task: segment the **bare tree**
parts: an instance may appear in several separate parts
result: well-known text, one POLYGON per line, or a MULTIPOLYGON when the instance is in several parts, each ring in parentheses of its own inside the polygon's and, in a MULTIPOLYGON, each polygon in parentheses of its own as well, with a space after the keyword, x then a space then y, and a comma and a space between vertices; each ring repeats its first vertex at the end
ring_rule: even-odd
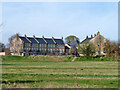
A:
POLYGON ((67 37, 66 36, 65 41, 68 45, 69 44, 73 41, 76 40, 79 42, 80 42, 79 38, 73 35, 71 35, 67 37))
POLYGON ((5 50, 5 45, 2 43, 0 43, 0 52, 4 52, 5 50))
POLYGON ((88 43, 88 42, 84 44, 83 44, 78 47, 78 52, 82 54, 88 58, 91 57, 93 57, 95 53, 95 47, 92 43, 88 43))
POLYGON ((14 34, 8 39, 9 43, 8 45, 9 47, 13 45, 12 41, 16 36, 16 34, 18 34, 19 36, 19 33, 17 33, 15 34, 14 34))
POLYGON ((117 53, 118 55, 118 50, 119 52, 118 47, 118 43, 116 42, 107 40, 105 44, 106 54, 108 56, 116 56, 117 53))

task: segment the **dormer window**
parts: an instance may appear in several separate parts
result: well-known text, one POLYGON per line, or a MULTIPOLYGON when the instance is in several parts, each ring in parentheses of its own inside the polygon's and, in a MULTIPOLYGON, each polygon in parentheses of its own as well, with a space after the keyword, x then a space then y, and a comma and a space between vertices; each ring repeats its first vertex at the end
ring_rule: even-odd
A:
POLYGON ((98 45, 98 49, 100 47, 99 43, 98 45))

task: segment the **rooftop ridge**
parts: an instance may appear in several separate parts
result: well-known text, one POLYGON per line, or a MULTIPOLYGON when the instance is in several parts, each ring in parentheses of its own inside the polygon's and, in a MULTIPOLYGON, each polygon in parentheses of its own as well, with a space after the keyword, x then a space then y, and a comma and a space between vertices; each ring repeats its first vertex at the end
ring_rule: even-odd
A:
POLYGON ((42 38, 46 43, 47 44, 48 43, 43 36, 42 38))
POLYGON ((31 43, 32 43, 27 37, 25 34, 25 38, 31 43))
POLYGON ((36 38, 35 36, 33 37, 39 44, 39 42, 36 38))
POLYGON ((55 39, 54 41, 54 37, 52 37, 53 42, 56 44, 55 39))

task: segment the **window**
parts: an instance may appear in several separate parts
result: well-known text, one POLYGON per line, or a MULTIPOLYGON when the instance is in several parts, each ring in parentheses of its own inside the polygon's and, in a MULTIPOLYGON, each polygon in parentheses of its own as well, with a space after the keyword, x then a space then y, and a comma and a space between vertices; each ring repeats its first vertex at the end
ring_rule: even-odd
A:
POLYGON ((52 43, 51 46, 52 48, 52 43))
POLYGON ((22 48, 20 48, 20 52, 22 52, 22 48))
POLYGON ((41 47, 39 50, 41 51, 41 47))
POLYGON ((32 44, 32 48, 34 45, 35 44, 32 44))
POLYGON ((16 49, 18 47, 16 44, 16 49))
POLYGON ((52 49, 50 49, 51 54, 52 53, 52 49))
POLYGON ((42 47, 42 52, 44 52, 44 49, 42 47))
POLYGON ((41 44, 38 45, 41 47, 41 44))
POLYGON ((98 49, 100 47, 99 43, 98 45, 98 49))
POLYGON ((62 50, 60 48, 60 53, 62 53, 62 50))
POLYGON ((13 48, 11 48, 11 52, 13 52, 13 48))
POLYGON ((46 48, 45 51, 46 53, 46 48))
POLYGON ((106 53, 106 49, 104 47, 104 53, 106 53))
POLYGON ((53 47, 55 47, 55 44, 53 44, 53 47))
POLYGON ((61 51, 64 52, 64 49, 61 51))
POLYGON ((98 54, 100 54, 100 50, 98 50, 98 54))

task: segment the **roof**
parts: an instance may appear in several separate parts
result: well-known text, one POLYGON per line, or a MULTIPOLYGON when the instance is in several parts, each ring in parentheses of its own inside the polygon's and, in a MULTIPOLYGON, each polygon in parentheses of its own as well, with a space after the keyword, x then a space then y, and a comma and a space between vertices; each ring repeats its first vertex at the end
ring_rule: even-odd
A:
POLYGON ((47 42, 49 44, 55 44, 53 40, 49 38, 44 38, 47 42))
POLYGON ((46 44, 46 42, 41 38, 36 38, 37 41, 41 44, 46 44))
POLYGON ((31 37, 26 37, 28 38, 20 36, 19 36, 21 39, 22 40, 26 43, 31 43, 29 42, 34 43, 46 44, 47 41, 47 44, 60 44, 64 44, 64 41, 62 39, 48 38, 43 38, 45 39, 36 37, 35 38, 31 37), (56 42, 57 43, 55 43, 55 42, 56 42))
POLYGON ((92 39, 93 37, 92 38, 88 38, 84 39, 81 43, 84 43, 92 39))
POLYGON ((26 37, 33 43, 38 43, 35 39, 31 37, 26 37))
POLYGON ((24 37, 19 36, 19 38, 25 42, 26 43, 31 43, 24 37))
POLYGON ((65 44, 65 48, 68 49, 72 48, 71 47, 69 44, 65 44))
POLYGON ((61 39, 54 39, 54 41, 58 44, 64 44, 63 40, 61 39))
POLYGON ((65 46, 65 49, 71 49, 67 46, 65 46))
POLYGON ((74 47, 78 47, 79 43, 79 41, 77 40, 73 40, 70 44, 71 47, 76 46, 74 47))

